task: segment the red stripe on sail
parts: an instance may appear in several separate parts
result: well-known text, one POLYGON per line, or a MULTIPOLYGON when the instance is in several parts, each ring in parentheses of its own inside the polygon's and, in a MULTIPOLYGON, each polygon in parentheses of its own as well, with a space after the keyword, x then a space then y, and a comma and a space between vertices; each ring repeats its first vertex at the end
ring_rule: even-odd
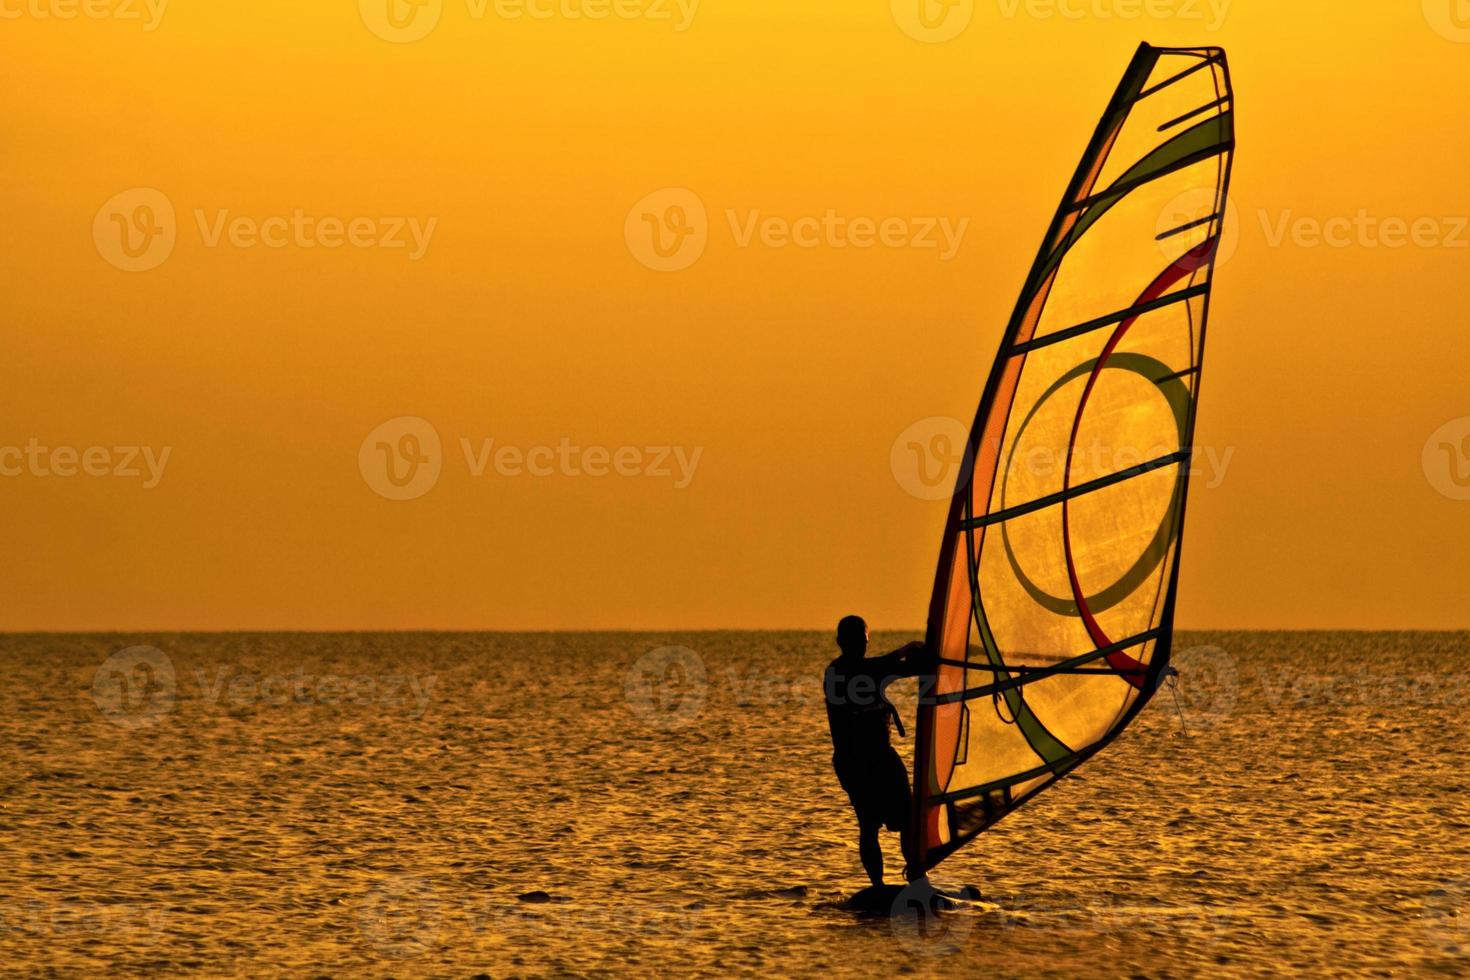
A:
MULTIPOLYGON (((1208 239, 1182 255, 1156 278, 1133 304, 1140 305, 1161 297, 1170 286, 1205 266, 1213 257, 1218 241, 1218 236, 1208 239)), ((1076 604, 1089 636, 1100 650, 1113 642, 1103 630, 1088 605, 1078 577, 1072 552, 1069 521, 1069 499, 1063 499, 1062 521, 1064 556, 1070 584, 1076 604)), ((1086 405, 1095 383, 1109 358, 1126 333, 1142 314, 1136 314, 1118 325, 1099 356, 1089 376, 1079 401, 1068 445, 1075 445, 1086 405)), ((1135 688, 1142 689, 1144 684, 1145 666, 1127 652, 1119 650, 1105 655, 1105 661, 1135 688)), ((1071 470, 1074 455, 1069 452, 1064 471, 1063 492, 1070 490, 1071 470)))

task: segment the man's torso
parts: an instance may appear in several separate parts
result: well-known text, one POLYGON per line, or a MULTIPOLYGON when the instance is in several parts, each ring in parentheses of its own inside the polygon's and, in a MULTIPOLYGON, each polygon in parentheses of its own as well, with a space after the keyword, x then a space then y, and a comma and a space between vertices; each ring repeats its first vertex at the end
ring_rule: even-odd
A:
POLYGON ((883 692, 889 683, 901 675, 899 663, 891 656, 875 658, 838 658, 829 665, 824 676, 824 690, 830 730, 834 748, 834 762, 855 761, 871 754, 890 749, 890 717, 894 710, 883 692))

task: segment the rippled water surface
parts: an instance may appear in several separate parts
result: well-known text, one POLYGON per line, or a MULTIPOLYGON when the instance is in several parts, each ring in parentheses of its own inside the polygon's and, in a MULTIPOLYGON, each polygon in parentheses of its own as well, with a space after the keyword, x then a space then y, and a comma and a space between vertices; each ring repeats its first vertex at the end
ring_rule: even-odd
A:
MULTIPOLYGON (((1470 810, 1466 804, 1470 634, 1197 634, 1180 637, 1181 689, 1162 692, 1133 728, 1103 754, 940 867, 939 883, 979 885, 987 900, 919 928, 849 915, 835 905, 862 885, 853 820, 832 773, 818 678, 831 653, 825 633, 520 634, 12 636, 0 638, 6 682, 0 689, 0 959, 6 972, 58 976, 125 973, 484 976, 594 974, 1059 975, 1351 972, 1470 973, 1470 810)), ((896 878, 896 838, 885 839, 896 878)))

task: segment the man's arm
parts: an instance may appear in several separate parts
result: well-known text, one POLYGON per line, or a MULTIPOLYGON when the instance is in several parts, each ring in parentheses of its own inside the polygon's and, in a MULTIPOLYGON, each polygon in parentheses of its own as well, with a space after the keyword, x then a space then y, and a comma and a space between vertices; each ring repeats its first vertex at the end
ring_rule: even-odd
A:
POLYGON ((883 674, 891 676, 911 677, 932 672, 937 660, 930 652, 923 641, 914 641, 890 653, 875 659, 875 666, 879 668, 883 674))
POLYGON ((913 641, 897 652, 902 654, 905 676, 914 676, 933 673, 937 666, 938 656, 927 647, 925 641, 913 641))

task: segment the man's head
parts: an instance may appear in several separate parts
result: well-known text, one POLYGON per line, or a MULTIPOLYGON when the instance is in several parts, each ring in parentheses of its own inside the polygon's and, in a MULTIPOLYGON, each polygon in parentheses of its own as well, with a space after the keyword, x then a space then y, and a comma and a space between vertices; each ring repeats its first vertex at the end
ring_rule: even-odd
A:
POLYGON ((850 615, 840 620, 837 626, 836 641, 844 656, 861 657, 865 654, 868 645, 869 637, 867 624, 860 616, 850 615))

